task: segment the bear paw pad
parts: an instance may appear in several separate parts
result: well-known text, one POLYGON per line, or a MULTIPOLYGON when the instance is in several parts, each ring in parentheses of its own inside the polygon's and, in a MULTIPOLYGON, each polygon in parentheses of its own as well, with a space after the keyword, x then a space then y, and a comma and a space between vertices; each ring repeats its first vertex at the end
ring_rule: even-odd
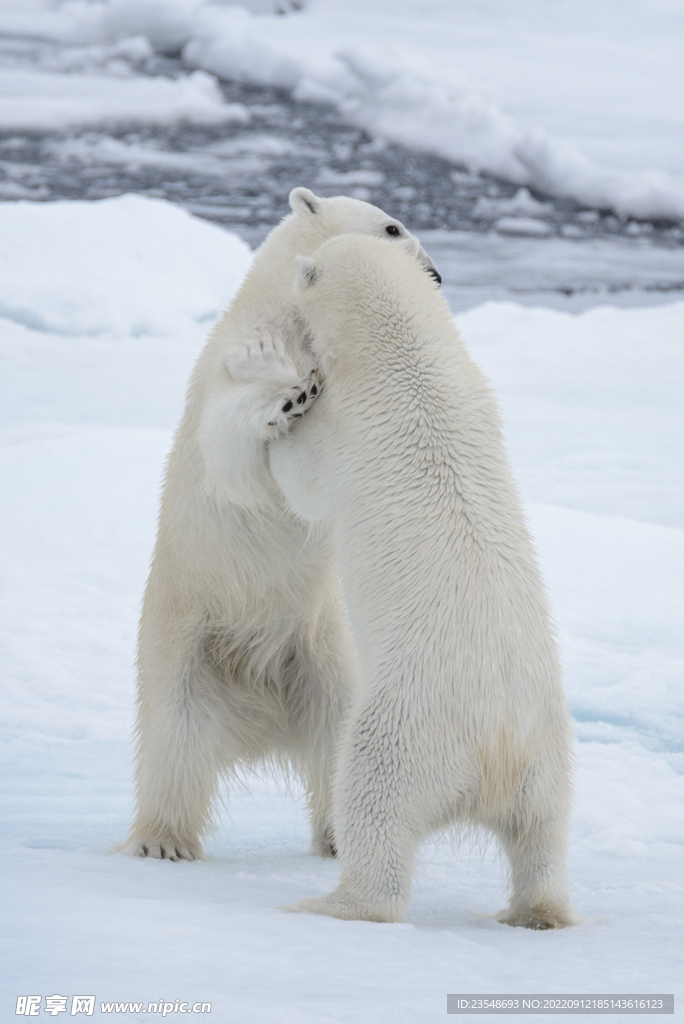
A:
POLYGON ((323 386, 323 378, 319 370, 314 369, 296 386, 287 388, 279 398, 269 415, 266 434, 267 438, 274 438, 287 431, 292 423, 306 414, 321 393, 323 386))

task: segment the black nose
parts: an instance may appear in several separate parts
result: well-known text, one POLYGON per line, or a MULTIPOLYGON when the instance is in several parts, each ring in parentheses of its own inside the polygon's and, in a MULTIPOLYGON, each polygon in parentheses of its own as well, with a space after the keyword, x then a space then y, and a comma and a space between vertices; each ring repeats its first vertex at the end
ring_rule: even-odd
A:
POLYGON ((442 278, 438 271, 434 268, 430 267, 426 268, 428 273, 435 279, 439 286, 442 284, 442 278))

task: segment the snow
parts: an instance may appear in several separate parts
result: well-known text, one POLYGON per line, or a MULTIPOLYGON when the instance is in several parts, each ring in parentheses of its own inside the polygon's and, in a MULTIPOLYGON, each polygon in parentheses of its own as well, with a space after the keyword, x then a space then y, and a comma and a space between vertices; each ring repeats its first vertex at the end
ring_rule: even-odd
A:
POLYGON ((96 335, 113 333, 128 336, 176 331, 189 322, 213 322, 241 280, 251 255, 247 245, 232 235, 218 231, 167 202, 131 195, 99 202, 62 202, 40 205, 27 202, 0 205, 0 258, 4 271, 0 286, 0 316, 52 334, 96 335), (175 245, 169 245, 170 233, 175 245))
POLYGON ((271 12, 276 5, 256 0, 240 6, 209 0, 108 0, 97 4, 74 0, 57 5, 4 0, 0 7, 0 31, 71 45, 66 53, 42 49, 29 96, 27 80, 14 68, 0 74, 0 125, 59 126, 101 117, 166 122, 174 118, 214 123, 233 116, 208 74, 288 88, 301 98, 333 102, 350 118, 377 135, 437 152, 461 163, 595 207, 610 207, 624 216, 684 218, 684 63, 680 58, 684 8, 673 0, 577 0, 573 5, 534 0, 473 2, 464 0, 311 0, 306 9, 282 18, 271 12), (152 81, 144 73, 145 45, 162 54, 182 52, 185 63, 206 73, 201 79, 189 75, 175 81, 152 81), (78 67, 91 69, 81 82, 72 81, 78 67), (138 91, 139 110, 130 97, 138 91))
POLYGON ((500 217, 494 225, 497 231, 502 234, 543 237, 551 233, 549 226, 542 221, 530 217, 518 216, 500 217))
POLYGON ((494 383, 501 400, 508 446, 527 500, 564 506, 604 516, 619 516, 681 528, 684 524, 684 473, 678 424, 684 383, 682 356, 682 302, 654 308, 621 309, 604 306, 588 310, 579 317, 549 309, 526 308, 508 303, 487 303, 458 316, 459 325, 477 360, 494 383))
POLYGON ((63 74, 13 69, 0 69, 0 126, 5 129, 60 129, 74 125, 109 123, 171 124, 181 122, 210 125, 231 122, 245 122, 249 116, 243 104, 225 104, 214 77, 200 70, 174 80, 162 77, 122 77, 86 74, 63 74))
POLYGON ((505 902, 505 878, 495 847, 447 837, 425 845, 405 925, 380 925, 287 914, 281 908, 299 897, 332 889, 339 867, 310 856, 302 804, 278 778, 248 779, 234 794, 203 864, 130 860, 110 849, 124 834, 132 806, 130 730, 133 717, 135 628, 155 527, 160 472, 181 410, 186 379, 210 325, 249 267, 250 255, 242 241, 161 201, 127 196, 96 203, 0 204, 0 411, 0 472, 7 497, 0 510, 2 613, 6 629, 2 705, 4 839, 1 849, 7 944, 3 959, 2 1004, 9 1019, 18 994, 96 993, 98 1000, 209 1000, 219 1022, 428 1022, 444 1015, 446 992, 681 992, 682 850, 684 845, 682 721, 684 510, 676 439, 681 436, 684 302, 631 310, 601 306, 578 315, 508 302, 485 303, 458 314, 462 333, 500 395, 511 458, 522 488, 557 620, 577 738, 576 805, 569 848, 573 899, 585 922, 558 934, 504 928, 491 917, 505 902))
POLYGON ((553 210, 552 204, 541 202, 533 198, 527 188, 520 188, 513 197, 496 199, 483 195, 479 197, 472 211, 472 215, 475 219, 490 220, 503 216, 515 217, 542 218, 552 214, 553 210))

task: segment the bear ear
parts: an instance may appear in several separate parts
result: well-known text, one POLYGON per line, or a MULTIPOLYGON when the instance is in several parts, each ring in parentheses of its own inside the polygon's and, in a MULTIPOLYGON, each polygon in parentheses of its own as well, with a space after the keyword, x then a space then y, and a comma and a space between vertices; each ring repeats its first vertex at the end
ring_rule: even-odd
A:
POLYGON ((315 262, 311 257, 298 256, 295 257, 299 280, 304 287, 310 286, 316 281, 317 273, 315 262))
POLYGON ((304 187, 299 187, 292 190, 289 196, 289 201, 292 211, 298 214, 309 216, 319 213, 320 209, 320 200, 312 191, 304 187))

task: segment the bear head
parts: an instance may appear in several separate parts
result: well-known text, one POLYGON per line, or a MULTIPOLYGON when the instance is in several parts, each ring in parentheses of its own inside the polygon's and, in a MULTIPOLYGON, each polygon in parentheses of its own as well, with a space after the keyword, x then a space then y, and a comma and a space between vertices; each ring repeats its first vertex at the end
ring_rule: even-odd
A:
POLYGON ((376 349, 382 349, 386 341, 393 347, 401 324, 407 326, 417 318, 420 322, 436 314, 441 319, 450 314, 444 300, 438 295, 436 281, 424 273, 410 245, 398 245, 388 238, 351 233, 328 239, 312 256, 296 256, 297 272, 294 285, 295 299, 312 333, 312 348, 323 371, 327 373, 330 360, 366 345, 370 337, 376 349))
POLYGON ((299 187, 290 192, 289 200, 293 217, 297 219, 301 228, 314 242, 309 251, 316 249, 328 239, 338 235, 353 233, 381 238, 401 246, 414 257, 437 283, 441 285, 441 277, 432 260, 421 246, 419 240, 399 221, 372 204, 346 196, 338 196, 327 198, 318 197, 310 189, 299 187))

